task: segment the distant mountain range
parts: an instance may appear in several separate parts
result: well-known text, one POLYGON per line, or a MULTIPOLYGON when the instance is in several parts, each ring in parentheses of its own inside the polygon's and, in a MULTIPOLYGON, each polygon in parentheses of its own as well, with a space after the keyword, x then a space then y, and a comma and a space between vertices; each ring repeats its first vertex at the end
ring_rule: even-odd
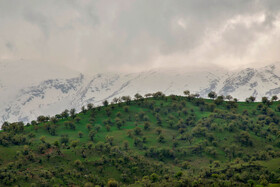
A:
POLYGON ((182 95, 184 90, 189 90, 193 93, 198 93, 202 97, 206 97, 210 91, 214 91, 219 95, 231 95, 242 100, 252 95, 259 99, 263 96, 267 96, 278 95, 280 98, 280 64, 275 64, 259 68, 246 68, 241 70, 229 71, 215 67, 209 68, 197 68, 193 69, 189 68, 173 69, 156 69, 144 72, 127 74, 121 73, 107 73, 91 75, 83 75, 71 70, 67 70, 61 67, 52 67, 42 64, 34 66, 34 63, 10 63, 0 63, 0 122, 9 121, 22 121, 27 122, 37 118, 40 115, 53 115, 61 112, 65 109, 75 108, 80 111, 81 106, 91 103, 98 105, 106 99, 110 101, 115 97, 126 95, 134 96, 135 93, 146 94, 161 91, 167 94, 173 94, 182 95))

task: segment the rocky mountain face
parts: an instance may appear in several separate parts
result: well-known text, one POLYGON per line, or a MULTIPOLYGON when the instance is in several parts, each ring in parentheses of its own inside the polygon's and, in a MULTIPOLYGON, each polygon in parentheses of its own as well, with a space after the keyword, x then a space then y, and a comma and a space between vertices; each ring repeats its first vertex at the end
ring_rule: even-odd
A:
MULTIPOLYGON (((50 74, 42 76, 39 70, 36 70, 37 75, 32 74, 34 72, 26 72, 19 76, 17 80, 7 81, 7 77, 9 68, 4 71, 2 65, 0 68, 3 72, 0 76, 0 122, 9 121, 22 121, 27 122, 37 118, 40 115, 53 115, 61 112, 66 109, 76 108, 78 110, 84 105, 91 103, 98 105, 106 99, 110 101, 115 97, 126 95, 134 96, 135 93, 146 94, 161 91, 167 94, 173 94, 182 95, 184 90, 189 90, 193 93, 198 93, 202 97, 206 97, 210 91, 214 91, 220 95, 231 95, 242 100, 252 95, 259 99, 263 96, 280 95, 280 65, 276 64, 260 68, 249 68, 231 72, 221 69, 216 68, 196 69, 172 69, 167 70, 161 69, 154 70, 138 73, 127 74, 119 73, 108 73, 92 75, 85 75, 74 72, 62 70, 60 73, 56 67, 54 73, 54 69, 50 69, 50 74), (23 81, 27 74, 31 76, 29 82, 23 81), (67 75, 63 77, 55 76, 54 74, 67 75)), ((14 72, 17 67, 12 67, 14 72)))

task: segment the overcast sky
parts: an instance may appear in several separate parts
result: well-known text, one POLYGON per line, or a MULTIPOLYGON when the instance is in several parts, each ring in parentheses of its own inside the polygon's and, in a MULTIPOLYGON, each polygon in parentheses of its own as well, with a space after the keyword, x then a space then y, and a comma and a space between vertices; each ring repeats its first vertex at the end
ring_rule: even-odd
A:
POLYGON ((39 63, 47 63, 58 64, 82 71, 93 72, 98 72, 119 70, 124 71, 134 71, 149 68, 189 65, 202 66, 212 64, 220 65, 229 69, 257 62, 263 64, 277 62, 280 58, 280 0, 274 0, 91 0, 0 0, 0 61, 15 61, 21 59, 35 61, 39 63))

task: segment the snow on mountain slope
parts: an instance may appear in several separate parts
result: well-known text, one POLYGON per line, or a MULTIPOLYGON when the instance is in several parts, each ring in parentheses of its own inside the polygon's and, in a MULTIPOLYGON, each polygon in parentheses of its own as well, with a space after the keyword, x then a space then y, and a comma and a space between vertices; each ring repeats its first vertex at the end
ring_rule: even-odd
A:
POLYGON ((214 90, 218 93, 222 95, 227 95, 229 94, 233 96, 242 100, 251 95, 256 97, 260 100, 264 96, 269 96, 276 95, 280 94, 280 66, 277 64, 272 65, 257 69, 251 68, 247 68, 243 70, 231 73, 231 75, 226 78, 223 82, 220 82, 220 87, 214 90))
MULTIPOLYGON (((62 67, 56 66, 52 66, 41 63, 40 63, 21 60, 17 61, 0 61, 0 122, 7 120, 12 121, 16 121, 21 120, 26 121, 29 119, 28 115, 34 110, 38 112, 39 105, 36 101, 35 96, 37 91, 38 97, 41 90, 36 88, 41 86, 43 86, 45 80, 53 79, 53 77, 60 79, 65 79, 77 76, 80 73, 62 67), (28 102, 32 102, 33 104, 31 108, 26 108, 28 102), (20 115, 20 113, 25 113, 25 115, 20 115)), ((56 93, 51 96, 55 97, 55 103, 59 97, 56 93)), ((45 103, 49 103, 51 100, 45 99, 44 100, 45 103)), ((41 97, 46 98, 46 96, 41 93, 41 97)))
POLYGON ((33 74, 33 78, 23 85, 13 88, 6 89, 15 91, 10 95, 4 88, 9 86, 2 83, 9 82, 0 77, 0 90, 1 96, 6 93, 8 99, 0 98, 0 122, 7 121, 22 121, 27 122, 34 119, 40 115, 53 115, 61 112, 65 109, 75 108, 80 111, 81 106, 91 103, 98 105, 102 103, 105 99, 111 100, 115 97, 126 95, 132 96, 136 93, 144 94, 158 91, 162 91, 166 94, 173 94, 182 95, 184 90, 189 90, 193 93, 198 93, 205 98, 210 91, 214 91, 221 95, 231 95, 241 100, 251 95, 255 96, 259 99, 263 96, 280 95, 280 68, 279 63, 261 68, 248 68, 241 70, 229 72, 215 67, 211 68, 197 69, 185 68, 179 69, 159 69, 138 73, 125 74, 121 73, 108 73, 92 75, 84 75, 69 71, 63 74, 67 76, 58 76, 57 72, 62 72, 62 70, 50 70, 50 74, 40 78, 33 74), (37 77, 36 81, 32 80, 37 77))

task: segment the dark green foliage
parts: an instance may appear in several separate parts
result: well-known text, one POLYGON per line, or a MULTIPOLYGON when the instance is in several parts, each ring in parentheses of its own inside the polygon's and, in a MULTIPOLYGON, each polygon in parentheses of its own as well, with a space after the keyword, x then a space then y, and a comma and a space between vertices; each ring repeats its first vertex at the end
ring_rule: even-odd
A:
POLYGON ((69 139, 68 135, 61 135, 60 142, 62 144, 68 145, 67 144, 69 143, 69 139))
POLYGON ((215 92, 211 91, 208 95, 209 98, 214 99, 218 96, 217 95, 215 92))

